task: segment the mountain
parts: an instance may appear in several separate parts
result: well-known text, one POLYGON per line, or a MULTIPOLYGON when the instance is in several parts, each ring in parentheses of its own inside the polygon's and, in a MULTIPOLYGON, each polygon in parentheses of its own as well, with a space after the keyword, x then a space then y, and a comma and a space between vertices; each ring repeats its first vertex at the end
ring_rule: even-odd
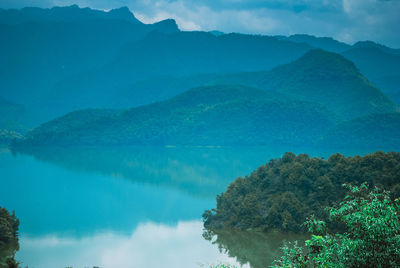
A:
POLYGON ((81 8, 77 5, 71 5, 71 6, 47 8, 46 9, 34 7, 26 7, 19 10, 15 9, 0 9, 0 24, 5 24, 16 25, 24 23, 28 23, 37 22, 41 23, 56 22, 86 22, 96 20, 118 20, 141 24, 129 10, 127 7, 123 7, 105 12, 100 10, 96 10, 88 8, 81 8))
POLYGON ((303 101, 296 101, 276 93, 240 86, 220 86, 213 86, 194 88, 166 101, 127 110, 86 110, 74 112, 44 124, 28 133, 23 141, 19 145, 152 145, 211 145, 215 146, 224 145, 305 145, 310 144, 335 123, 335 117, 321 105, 303 101))
MULTIPOLYGON (((104 65, 86 72, 81 72, 62 79, 38 98, 36 107, 42 107, 34 111, 41 112, 41 120, 49 120, 48 114, 58 116, 74 110, 92 107, 98 107, 121 108, 121 106, 110 105, 110 99, 114 105, 129 99, 116 99, 118 91, 124 90, 141 81, 146 80, 150 81, 169 76, 177 78, 191 76, 200 76, 210 74, 249 71, 256 71, 269 69, 283 63, 289 62, 297 58, 310 49, 307 45, 278 40, 271 37, 234 34, 229 34, 216 37, 210 33, 200 32, 180 32, 169 34, 158 32, 152 32, 141 40, 128 43, 121 48, 114 58, 104 65)), ((133 105, 148 104, 155 101, 165 100, 164 96, 171 97, 191 87, 186 87, 179 91, 173 88, 170 92, 160 83, 161 88, 157 92, 163 92, 160 96, 156 94, 148 94, 145 90, 135 95, 142 99, 146 99, 147 103, 131 101, 133 105)), ((198 86, 202 84, 194 84, 198 86)))
POLYGON ((327 107, 330 110, 335 112, 341 120, 346 120, 369 114, 377 113, 394 112, 399 111, 399 106, 375 87, 362 75, 354 64, 342 56, 338 54, 321 50, 311 50, 297 60, 285 65, 279 66, 268 72, 261 72, 234 74, 218 79, 215 83, 224 83, 248 85, 260 88, 265 90, 278 92, 299 99, 316 102, 327 107))
POLYGON ((77 109, 98 108, 125 108, 164 100, 182 92, 188 88, 208 84, 217 76, 230 73, 267 71, 280 65, 292 62, 313 48, 321 48, 331 51, 339 52, 348 59, 352 60, 366 77, 399 103, 400 92, 397 82, 400 78, 397 50, 370 42, 362 42, 351 46, 331 38, 297 35, 287 37, 234 34, 222 34, 218 32, 181 32, 173 19, 151 24, 142 24, 126 7, 105 12, 88 8, 80 8, 76 6, 48 8, 25 8, 18 10, 0 10, 0 34, 3 38, 0 47, 0 95, 13 102, 23 104, 30 117, 30 125, 36 125, 77 109), (369 54, 367 50, 374 50, 378 60, 369 54), (146 81, 152 83, 151 87, 143 86, 146 81), (205 79, 206 75, 212 79, 205 79))
POLYGON ((336 112, 341 118, 348 119, 373 113, 392 112, 399 110, 398 106, 375 87, 363 76, 352 62, 337 54, 320 50, 314 50, 307 53, 302 57, 293 63, 278 67, 270 72, 264 79, 262 83, 262 88, 276 91, 281 93, 285 93, 298 98, 316 102, 324 105, 329 109, 336 112))
POLYGON ((286 40, 298 43, 304 43, 309 45, 315 48, 319 48, 324 50, 338 53, 343 52, 351 48, 352 46, 342 42, 337 41, 330 37, 318 37, 310 35, 302 34, 294 34, 296 35, 286 36, 278 36, 276 37, 282 40, 286 40))
POLYGON ((397 50, 387 48, 377 45, 372 45, 368 41, 367 44, 360 45, 356 45, 356 47, 342 53, 342 55, 354 62, 363 74, 367 76, 372 82, 388 95, 392 97, 397 103, 400 103, 400 87, 398 82, 400 81, 400 54, 396 53, 397 50))
POLYGON ((342 149, 347 148, 359 149, 360 148, 367 148, 370 150, 384 150, 389 151, 399 147, 400 143, 400 113, 388 113, 386 114, 378 114, 366 116, 342 123, 336 126, 327 133, 319 143, 321 147, 342 149))
POLYGON ((353 48, 376 48, 384 52, 396 55, 400 55, 400 49, 396 49, 390 48, 384 45, 370 41, 358 41, 360 42, 356 42, 353 46, 353 48))
POLYGON ((212 74, 201 74, 181 77, 173 76, 158 76, 136 82, 121 89, 114 92, 112 96, 105 101, 105 107, 116 107, 129 108, 148 104, 157 101, 166 100, 179 94, 182 93, 188 89, 210 84, 222 76, 219 74, 216 73, 212 74))
POLYGON ((202 85, 223 84, 238 84, 286 94, 293 97, 320 103, 336 113, 341 118, 345 120, 368 114, 383 112, 392 112, 398 110, 397 104, 394 103, 378 89, 371 84, 358 70, 353 64, 341 55, 320 50, 314 50, 307 53, 295 61, 283 66, 278 67, 270 71, 234 73, 225 75, 217 73, 213 74, 178 77, 174 76, 165 76, 144 80, 116 92, 114 97, 110 99, 115 106, 127 107, 148 103, 155 96, 162 100, 182 92, 186 89, 202 85))
POLYGON ((329 37, 316 37, 311 35, 299 34, 288 36, 276 36, 277 39, 306 44, 314 48, 319 48, 328 51, 338 53, 355 63, 356 67, 360 69, 361 73, 367 77, 370 81, 399 104, 400 104, 400 90, 399 86, 400 76, 400 49, 395 49, 370 41, 360 41, 352 45, 337 41, 329 37))
MULTIPOLYGON (((2 38, 0 45, 0 59, 2 63, 0 67, 0 94, 12 101, 24 104, 29 111, 33 114, 53 101, 49 95, 57 82, 70 76, 97 68, 109 62, 124 44, 142 39, 149 33, 155 31, 169 33, 180 31, 174 21, 168 20, 153 24, 144 24, 137 20, 127 8, 123 8, 107 12, 72 6, 70 7, 59 7, 50 9, 26 8, 19 10, 0 10, 0 34, 2 38)), ((45 119, 48 120, 53 111, 46 111, 45 119)), ((68 111, 74 106, 73 100, 69 100, 72 104, 68 111)))

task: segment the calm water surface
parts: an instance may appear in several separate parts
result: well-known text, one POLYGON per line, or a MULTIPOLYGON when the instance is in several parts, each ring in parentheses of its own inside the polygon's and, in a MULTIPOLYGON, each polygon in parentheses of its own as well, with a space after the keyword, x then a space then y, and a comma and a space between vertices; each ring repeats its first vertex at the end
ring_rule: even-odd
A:
POLYGON ((215 196, 225 190, 229 183, 237 177, 246 175, 272 158, 280 157, 286 150, 272 150, 264 148, 108 148, 52 149, 37 149, 14 154, 4 148, 0 153, 1 182, 0 195, 0 205, 16 212, 20 220, 20 250, 15 257, 25 265, 39 268, 72 266, 77 268, 93 266, 106 267, 204 267, 221 262, 259 267, 276 255, 283 239, 294 239, 299 237, 285 237, 278 233, 266 234, 239 232, 221 233, 211 241, 204 240, 201 218, 203 211, 215 207, 215 196))

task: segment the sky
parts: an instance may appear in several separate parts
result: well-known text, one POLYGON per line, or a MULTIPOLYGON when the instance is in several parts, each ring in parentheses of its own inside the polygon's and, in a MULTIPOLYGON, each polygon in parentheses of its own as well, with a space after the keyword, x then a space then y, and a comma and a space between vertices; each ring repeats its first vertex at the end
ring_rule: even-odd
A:
POLYGON ((169 18, 174 18, 181 30, 201 30, 205 31, 216 30, 227 32, 234 32, 269 35, 309 34, 317 36, 328 36, 351 44, 358 41, 370 40, 396 48, 400 48, 400 0, 0 0, 0 8, 19 8, 27 6, 47 7, 77 4, 81 7, 87 7, 105 10, 126 6, 131 10, 138 19, 146 23, 151 23, 169 18))

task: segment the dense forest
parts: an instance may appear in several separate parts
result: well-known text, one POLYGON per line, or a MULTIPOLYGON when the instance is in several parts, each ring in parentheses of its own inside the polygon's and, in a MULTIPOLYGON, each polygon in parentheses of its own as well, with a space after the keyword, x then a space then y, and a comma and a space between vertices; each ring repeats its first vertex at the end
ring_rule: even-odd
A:
POLYGON ((242 73, 232 74, 216 78, 215 82, 229 84, 237 84, 253 86, 268 91, 272 91, 288 95, 299 100, 305 100, 319 103, 335 113, 341 120, 347 120, 375 113, 383 113, 399 111, 398 106, 379 89, 377 88, 364 76, 360 72, 353 62, 338 54, 318 49, 307 52, 298 59, 288 64, 281 65, 269 71, 264 72, 242 73))
POLYGON ((216 209, 208 210, 203 214, 204 226, 208 229, 234 228, 246 230, 255 229, 266 231, 273 229, 296 232, 303 230, 302 223, 312 214, 321 219, 326 219, 327 212, 322 208, 335 205, 345 196, 346 192, 342 185, 346 183, 360 184, 365 182, 370 186, 377 186, 391 191, 392 197, 398 197, 400 193, 400 153, 394 152, 386 153, 380 151, 364 156, 346 157, 340 154, 335 154, 326 159, 300 154, 286 153, 279 159, 272 159, 266 164, 260 167, 250 175, 244 178, 238 178, 230 184, 225 192, 217 196, 217 204, 216 209))
POLYGON ((349 193, 337 207, 328 208, 329 221, 339 224, 343 227, 343 232, 333 233, 327 226, 326 222, 311 216, 304 224, 312 235, 310 239, 305 241, 303 246, 296 243, 290 246, 286 245, 282 248, 284 253, 281 258, 275 261, 273 267, 336 267, 340 268, 357 267, 373 268, 378 267, 399 267, 400 261, 400 207, 398 199, 391 199, 389 192, 377 187, 370 190, 365 183, 359 186, 345 185, 349 193))
POLYGON ((15 252, 19 249, 18 235, 19 221, 16 216, 14 212, 10 213, 7 209, 0 207, 0 268, 11 267, 17 267, 16 263, 14 259, 15 252))
MULTIPOLYGON (((76 111, 41 125, 28 133, 17 145, 141 145, 206 145, 221 146, 254 145, 323 147, 335 151, 345 148, 352 148, 371 151, 380 150, 394 150, 400 141, 400 133, 396 130, 400 124, 399 106, 370 83, 351 62, 338 54, 314 49, 292 63, 278 67, 269 72, 241 73, 229 75, 196 77, 197 83, 211 77, 210 85, 193 88, 164 101, 129 109, 89 109, 76 111)), ((176 82, 167 85, 173 88, 176 82)))
POLYGON ((281 94, 243 86, 218 85, 194 88, 166 101, 127 110, 96 110, 92 109, 74 112, 44 124, 32 130, 20 141, 19 145, 155 145, 214 145, 218 146, 241 145, 311 145, 323 133, 329 128, 334 126, 336 118, 334 114, 318 103, 296 100, 281 94))

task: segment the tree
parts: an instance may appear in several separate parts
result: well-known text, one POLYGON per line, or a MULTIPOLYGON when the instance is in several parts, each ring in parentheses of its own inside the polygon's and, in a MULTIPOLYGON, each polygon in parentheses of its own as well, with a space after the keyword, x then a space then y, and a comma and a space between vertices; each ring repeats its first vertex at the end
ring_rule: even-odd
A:
POLYGON ((389 193, 376 187, 373 190, 369 191, 365 183, 360 186, 343 185, 351 191, 337 207, 329 209, 330 220, 343 225, 345 231, 331 235, 327 230, 325 221, 321 221, 312 216, 305 223, 312 235, 311 239, 306 241, 304 247, 298 246, 296 242, 293 246, 287 246, 283 247, 283 255, 280 260, 275 261, 273 267, 400 267, 400 208, 398 199, 392 200, 389 193))
POLYGON ((18 233, 19 221, 16 216, 14 212, 10 213, 4 208, 0 208, 0 267, 17 267, 18 263, 14 259, 15 252, 19 249, 18 237, 18 233))

